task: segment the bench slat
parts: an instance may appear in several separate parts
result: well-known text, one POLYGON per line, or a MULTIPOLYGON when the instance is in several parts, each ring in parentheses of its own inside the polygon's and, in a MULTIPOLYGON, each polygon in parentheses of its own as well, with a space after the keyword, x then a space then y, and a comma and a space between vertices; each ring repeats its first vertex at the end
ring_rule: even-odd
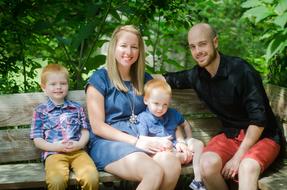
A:
POLYGON ((196 93, 193 89, 189 89, 179 90, 180 89, 174 90, 173 88, 172 95, 171 107, 176 108, 177 110, 185 115, 202 114, 207 113, 211 113, 210 111, 205 104, 205 103, 200 100, 199 99, 196 93))
POLYGON ((41 151, 37 149, 34 145, 33 141, 29 139, 30 128, 19 128, 21 129, 16 129, 0 130, 0 145, 1 143, 0 150, 0 163, 14 162, 19 161, 24 161, 39 160, 41 151))
MULTIPOLYGON (((0 128, 10 126, 29 125, 31 124, 33 109, 39 104, 46 101, 46 97, 43 93, 37 92, 39 93, 25 93, 21 94, 1 95, 0 98, 0 128)), ((201 113, 208 112, 210 113, 205 104, 198 99, 197 96, 193 90, 185 90, 187 91, 179 90, 173 90, 174 96, 172 103, 172 106, 176 107, 183 113, 190 113, 188 114, 197 113, 201 113)), ((68 98, 75 101, 81 103, 83 106, 85 103, 85 95, 83 90, 77 90, 75 91, 70 91, 68 98)))
MULTIPOLYGON (((258 182, 258 186, 260 190, 276 190, 287 189, 286 187, 287 171, 287 160, 286 157, 283 161, 282 159, 280 163, 274 163, 274 166, 267 171, 264 175, 258 182)), ((287 149, 286 151, 285 155, 287 153, 287 149)))
MULTIPOLYGON (((34 111, 35 106, 41 103, 46 101, 46 96, 42 93, 38 92, 36 93, 24 93, 20 94, 2 95, 0 97, 0 127, 14 126, 25 125, 29 125, 31 124, 33 109, 34 111)), ((69 97, 74 100, 82 104, 84 103, 85 99, 84 91, 82 90, 78 90, 76 91, 71 91, 71 93, 69 93, 69 97)))
MULTIPOLYGON (((42 163, 28 163, 24 164, 18 164, 0 165, 0 189, 16 189, 38 187, 45 187, 45 173, 44 168, 42 163)), ((117 180, 119 178, 106 172, 100 172, 100 181, 103 182, 109 182, 117 180)), ((71 171, 70 176, 69 185, 73 185, 77 183, 75 175, 71 171)))
POLYGON ((265 86, 266 92, 268 96, 270 103, 271 106, 274 113, 279 116, 282 120, 287 121, 287 88, 282 87, 274 85, 269 84, 265 86))
MULTIPOLYGON (((45 176, 44 167, 42 163, 28 163, 26 164, 18 164, 0 165, 0 188, 1 190, 29 188, 35 188, 44 187, 46 186, 45 181, 45 176)), ((100 177, 99 179, 101 183, 106 182, 112 182, 118 180, 120 180, 121 179, 117 177, 106 172, 99 172, 100 177)), ((193 170, 191 165, 190 165, 183 167, 181 174, 183 175, 191 175, 193 174, 193 170)), ((72 173, 71 171, 70 176, 69 185, 73 185, 77 184, 76 178, 73 172, 72 173)))
POLYGON ((0 165, 0 189, 10 189, 38 187, 43 187, 45 184, 43 179, 44 179, 43 165, 40 163, 35 163, 31 164, 20 164, 0 165))

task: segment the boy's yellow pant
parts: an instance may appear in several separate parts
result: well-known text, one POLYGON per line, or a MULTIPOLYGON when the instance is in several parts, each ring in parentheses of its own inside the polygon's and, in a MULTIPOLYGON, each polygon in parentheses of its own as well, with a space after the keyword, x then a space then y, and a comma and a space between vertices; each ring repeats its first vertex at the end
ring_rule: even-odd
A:
POLYGON ((73 170, 76 176, 77 180, 80 184, 82 189, 87 190, 97 190, 99 185, 99 176, 98 172, 94 163, 87 153, 83 150, 79 150, 71 153, 57 154, 52 155, 48 156, 45 162, 46 180, 47 185, 49 190, 64 190, 68 187, 69 173, 70 169, 73 170))

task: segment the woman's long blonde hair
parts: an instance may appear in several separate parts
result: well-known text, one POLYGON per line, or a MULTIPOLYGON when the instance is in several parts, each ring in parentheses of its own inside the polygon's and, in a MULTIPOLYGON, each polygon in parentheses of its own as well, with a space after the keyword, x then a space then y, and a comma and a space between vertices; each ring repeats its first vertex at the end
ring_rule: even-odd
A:
POLYGON ((113 84, 117 89, 121 91, 128 92, 128 88, 124 83, 121 77, 118 69, 117 62, 115 56, 115 50, 118 39, 121 32, 129 32, 134 34, 138 37, 139 45, 139 55, 138 60, 134 63, 132 65, 130 70, 131 80, 134 89, 137 95, 142 95, 143 93, 144 80, 145 62, 145 52, 144 43, 141 35, 139 31, 135 26, 131 25, 124 25, 126 26, 121 26, 116 28, 113 33, 110 41, 108 50, 107 59, 107 69, 109 77, 113 84))

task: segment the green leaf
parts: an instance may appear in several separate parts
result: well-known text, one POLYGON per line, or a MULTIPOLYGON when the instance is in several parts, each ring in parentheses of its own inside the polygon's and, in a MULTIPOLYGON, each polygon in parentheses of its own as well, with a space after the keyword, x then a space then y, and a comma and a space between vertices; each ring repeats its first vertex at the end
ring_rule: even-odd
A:
POLYGON ((273 0, 262 0, 263 4, 264 3, 272 4, 273 2, 273 0))
POLYGON ((250 18, 255 17, 255 24, 256 24, 267 17, 273 15, 273 12, 266 7, 262 6, 258 6, 260 7, 257 7, 250 9, 245 12, 244 13, 243 17, 245 17, 250 18))
POLYGON ((269 44, 267 48, 266 55, 266 60, 268 61, 276 54, 283 51, 283 50, 287 45, 286 34, 285 36, 283 35, 279 35, 275 37, 269 44))
POLYGON ((246 8, 251 8, 256 7, 262 5, 261 1, 257 0, 249 0, 247 1, 242 3, 241 6, 241 7, 246 8))
POLYGON ((111 9, 110 12, 110 13, 114 18, 120 22, 121 20, 121 19, 118 13, 115 9, 111 9))
POLYGON ((284 13, 287 9, 287 0, 280 0, 278 4, 275 8, 275 10, 279 15, 284 13))
POLYGON ((64 37, 60 36, 56 36, 56 39, 61 43, 64 45, 70 45, 71 44, 71 40, 69 39, 65 39, 64 37))
POLYGON ((40 20, 36 22, 33 27, 33 30, 35 30, 35 32, 39 32, 45 30, 46 30, 52 26, 50 23, 45 21, 40 20))
POLYGON ((165 61, 167 62, 165 63, 167 63, 174 66, 178 69, 182 69, 183 68, 182 64, 181 66, 179 62, 178 64, 178 62, 174 60, 169 59, 165 61))
POLYGON ((76 35, 72 40, 72 44, 71 44, 74 49, 75 47, 75 49, 79 47, 80 43, 85 39, 92 35, 94 32, 95 27, 97 23, 96 21, 93 21, 86 24, 82 25, 81 25, 80 29, 78 33, 76 35))
POLYGON ((153 68, 154 67, 152 67, 147 64, 146 63, 145 70, 149 73, 154 73, 155 72, 153 68))
POLYGON ((98 40, 97 43, 97 47, 102 47, 104 43, 109 42, 109 40, 98 40))
POLYGON ((280 26, 283 30, 287 22, 287 12, 286 12, 282 15, 277 16, 274 20, 274 23, 279 26, 280 26))
POLYGON ((96 17, 98 13, 99 12, 101 7, 103 6, 102 3, 98 2, 98 3, 89 2, 91 3, 87 3, 86 6, 86 13, 87 17, 96 17))
POLYGON ((106 56, 101 54, 99 55, 94 56, 96 57, 91 57, 85 65, 87 70, 87 74, 90 71, 95 69, 104 64, 105 64, 106 56))

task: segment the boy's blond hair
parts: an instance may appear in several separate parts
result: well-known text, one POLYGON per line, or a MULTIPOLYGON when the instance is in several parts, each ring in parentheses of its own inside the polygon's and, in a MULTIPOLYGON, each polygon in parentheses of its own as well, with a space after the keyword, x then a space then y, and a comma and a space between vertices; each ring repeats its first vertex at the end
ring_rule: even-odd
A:
POLYGON ((163 91, 163 92, 167 94, 171 97, 172 93, 172 91, 170 85, 165 81, 161 79, 153 79, 149 81, 145 84, 144 89, 144 98, 149 98, 151 93, 153 89, 159 89, 163 91))
POLYGON ((43 68, 41 73, 41 77, 40 81, 41 87, 45 87, 47 80, 47 76, 52 73, 63 73, 65 76, 68 82, 69 77, 69 73, 67 69, 63 66, 59 64, 49 64, 43 68))

